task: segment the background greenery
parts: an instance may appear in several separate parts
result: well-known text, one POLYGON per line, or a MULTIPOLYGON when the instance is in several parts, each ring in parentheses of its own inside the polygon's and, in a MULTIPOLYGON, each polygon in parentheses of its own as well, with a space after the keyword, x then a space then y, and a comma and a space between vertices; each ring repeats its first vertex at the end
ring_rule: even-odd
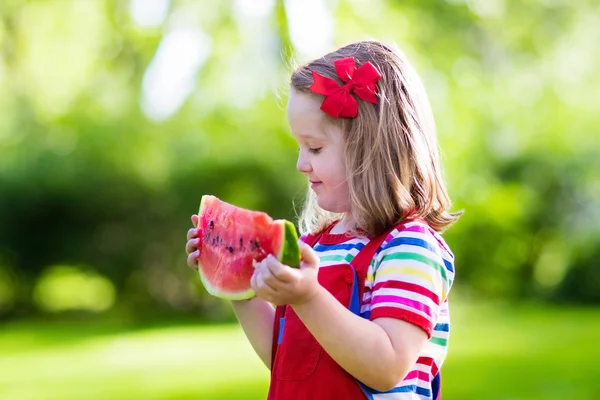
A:
POLYGON ((597 340, 600 335, 600 118, 600 45, 600 3, 592 0, 568 1, 460 0, 436 1, 296 0, 171 0, 7 0, 0 2, 0 325, 0 399, 148 398, 263 399, 269 377, 234 324, 229 304, 209 297, 185 262, 185 235, 202 194, 211 193, 240 206, 267 211, 275 217, 293 219, 306 185, 295 169, 296 148, 286 124, 284 111, 290 64, 302 62, 349 41, 370 38, 399 43, 423 78, 435 113, 448 184, 456 208, 467 212, 445 235, 457 258, 453 339, 444 372, 446 399, 591 399, 600 395, 597 340))

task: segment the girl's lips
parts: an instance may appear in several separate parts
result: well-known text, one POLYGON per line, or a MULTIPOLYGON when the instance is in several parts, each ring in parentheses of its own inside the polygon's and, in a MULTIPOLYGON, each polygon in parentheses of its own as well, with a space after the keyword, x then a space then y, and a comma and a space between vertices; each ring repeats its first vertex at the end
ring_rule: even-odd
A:
POLYGON ((314 189, 323 183, 321 182, 312 182, 311 180, 311 188, 314 189))

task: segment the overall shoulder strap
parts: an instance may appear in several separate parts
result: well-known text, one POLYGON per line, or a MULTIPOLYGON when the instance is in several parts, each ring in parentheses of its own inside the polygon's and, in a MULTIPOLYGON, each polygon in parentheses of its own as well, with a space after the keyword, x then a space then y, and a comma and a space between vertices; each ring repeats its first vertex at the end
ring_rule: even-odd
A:
POLYGON ((356 295, 354 295, 351 301, 353 303, 351 308, 355 309, 360 306, 361 300, 363 297, 364 289, 364 285, 369 266, 372 260, 382 244, 394 229, 402 230, 407 222, 406 220, 401 223, 390 228, 382 234, 371 239, 367 243, 352 260, 351 264, 355 271, 357 280, 356 285, 356 295))
POLYGON ((366 244, 353 259, 351 262, 351 264, 358 273, 366 272, 369 266, 372 259, 375 255, 382 244, 391 232, 396 228, 402 229, 401 228, 402 225, 398 226, 394 226, 386 231, 382 234, 371 239, 366 244))

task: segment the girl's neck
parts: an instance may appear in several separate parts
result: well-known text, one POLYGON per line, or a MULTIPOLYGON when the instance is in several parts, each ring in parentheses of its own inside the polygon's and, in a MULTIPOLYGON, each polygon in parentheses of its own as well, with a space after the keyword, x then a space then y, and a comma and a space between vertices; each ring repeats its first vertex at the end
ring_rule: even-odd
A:
POLYGON ((331 228, 330 234, 344 234, 349 231, 354 227, 353 221, 351 215, 347 212, 335 225, 332 229, 331 228))

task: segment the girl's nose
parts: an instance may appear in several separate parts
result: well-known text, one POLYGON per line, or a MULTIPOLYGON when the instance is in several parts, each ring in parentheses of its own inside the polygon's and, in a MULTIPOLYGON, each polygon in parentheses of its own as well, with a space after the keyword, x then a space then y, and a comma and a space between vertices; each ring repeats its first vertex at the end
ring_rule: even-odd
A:
POLYGON ((297 170, 302 173, 306 173, 311 172, 312 169, 310 163, 304 155, 302 150, 300 150, 296 166, 297 170))

